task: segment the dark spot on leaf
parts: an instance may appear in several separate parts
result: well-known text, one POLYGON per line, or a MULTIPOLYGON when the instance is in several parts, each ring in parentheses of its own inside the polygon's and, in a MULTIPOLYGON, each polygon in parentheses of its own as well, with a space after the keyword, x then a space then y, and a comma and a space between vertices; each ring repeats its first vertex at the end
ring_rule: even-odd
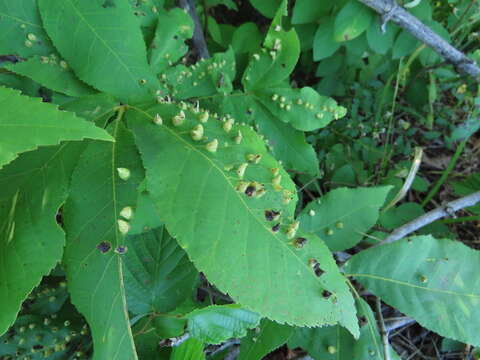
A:
POLYGON ((125 246, 118 246, 115 250, 116 253, 119 254, 125 254, 127 252, 128 248, 125 246))
POLYGON ((278 232, 280 228, 280 223, 278 223, 272 227, 272 231, 274 232, 278 232))
POLYGON ((256 189, 255 186, 251 185, 250 185, 246 188, 245 193, 246 195, 250 197, 254 195, 256 189))
POLYGON ((365 316, 361 316, 359 317, 359 321, 360 327, 366 326, 364 325, 368 324, 368 320, 365 316))
POLYGON ((33 349, 38 351, 39 350, 43 349, 44 347, 44 346, 37 344, 38 345, 34 345, 33 348, 33 349))
POLYGON ((282 68, 286 68, 286 64, 284 63, 282 63, 281 66, 282 68))
POLYGON ((102 253, 107 253, 111 248, 112 247, 110 242, 104 241, 103 241, 97 245, 97 249, 102 253))
POLYGON ((173 39, 177 40, 178 39, 178 35, 175 35, 174 34, 173 39))
POLYGON ((331 298, 329 297, 333 294, 331 292, 327 290, 323 290, 322 293, 322 297, 326 299, 331 298))
POLYGON ((267 221, 273 221, 276 217, 280 215, 280 212, 279 212, 272 210, 265 210, 264 214, 267 221))
POLYGON ((295 247, 299 248, 303 248, 307 242, 307 239, 302 237, 298 237, 295 241, 294 243, 295 247))

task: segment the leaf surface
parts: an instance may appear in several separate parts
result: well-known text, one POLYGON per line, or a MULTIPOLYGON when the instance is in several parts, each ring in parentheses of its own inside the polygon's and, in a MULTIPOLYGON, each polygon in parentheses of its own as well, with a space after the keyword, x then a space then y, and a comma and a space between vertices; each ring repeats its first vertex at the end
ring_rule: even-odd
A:
POLYGON ((53 104, 42 103, 40 98, 31 98, 21 95, 19 91, 0 87, 0 127, 0 168, 15 159, 19 153, 31 150, 43 145, 57 145, 60 141, 73 140, 81 140, 88 138, 108 141, 112 139, 103 129, 98 128, 82 119, 77 118, 74 114, 60 111, 53 104))
POLYGON ((317 201, 310 202, 302 211, 299 217, 304 230, 308 232, 312 232, 324 238, 327 245, 332 251, 342 251, 350 248, 356 245, 364 236, 367 231, 376 223, 379 216, 379 209, 384 203, 387 195, 391 188, 390 186, 373 188, 357 188, 353 189, 345 188, 334 189, 317 201))
POLYGON ((151 193, 170 233, 185 250, 198 269, 206 274, 208 279, 243 305, 250 309, 279 322, 309 325, 342 322, 355 334, 357 325, 350 322, 354 312, 353 299, 330 253, 321 240, 313 236, 302 249, 296 248, 292 240, 287 237, 288 229, 292 227, 296 197, 294 185, 287 174, 267 152, 261 139, 247 126, 234 124, 228 133, 224 129, 225 123, 213 118, 204 123, 200 122, 204 112, 196 113, 195 107, 185 108, 183 122, 175 127, 171 122, 182 113, 176 104, 160 104, 146 110, 133 109, 128 113, 129 121, 139 147, 147 173, 147 187, 151 193), (318 278, 308 263, 311 258, 316 258, 326 273, 318 278), (204 127, 203 136, 209 139, 193 140, 189 131, 200 124, 204 127), (264 212, 271 209, 282 212, 278 221, 269 221, 264 212), (279 189, 274 191, 272 169, 281 176, 279 189), (243 170, 238 170, 253 156, 260 155, 258 163, 252 162, 243 170), (157 125, 152 122, 157 113, 163 120, 163 125, 157 125), (321 292, 326 289, 336 296, 323 298, 321 292), (215 138, 218 145, 213 152, 208 150, 215 138), (240 131, 242 138, 239 145, 235 143, 240 131))
POLYGON ((71 192, 65 207, 65 225, 67 233, 67 245, 65 251, 64 262, 66 269, 68 284, 73 303, 85 317, 90 326, 94 345, 94 359, 123 359, 128 360, 137 359, 127 312, 124 284, 124 255, 117 253, 117 248, 126 244, 118 225, 121 211, 128 206, 134 207, 137 196, 137 187, 144 176, 141 162, 131 135, 117 119, 108 127, 116 143, 90 143, 82 155, 73 176, 71 192), (130 169, 130 178, 124 180, 119 177, 118 168, 130 169))
POLYGON ((336 16, 334 26, 334 37, 335 41, 340 42, 349 41, 361 35, 369 26, 373 18, 373 12, 366 6, 355 0, 350 0, 339 12, 336 16))
POLYGON ((67 196, 70 177, 83 144, 79 143, 71 143, 52 147, 47 147, 23 154, 13 162, 0 170, 0 243, 0 303, 0 334, 4 333, 15 320, 24 299, 41 280, 57 263, 61 259, 66 237, 56 221, 57 212, 67 196))
POLYGON ((480 340, 477 321, 471 321, 480 317, 480 287, 474 264, 478 264, 480 260, 480 253, 458 242, 445 239, 436 239, 430 236, 419 236, 365 250, 354 256, 346 263, 345 270, 351 276, 384 301, 409 316, 413 317, 423 326, 434 331, 443 336, 477 346, 480 345, 480 340))
POLYGON ((183 343, 173 349, 172 354, 171 352, 170 360, 205 360, 205 355, 203 351, 203 347, 204 347, 202 342, 194 338, 190 338, 183 343))
POLYGON ((36 0, 18 0, 14 1, 6 0, 0 0, 0 52, 2 55, 7 54, 12 54, 26 58, 35 55, 49 55, 55 51, 48 37, 43 28, 38 9, 36 0))
POLYGON ((30 78, 43 86, 70 96, 77 97, 94 94, 95 90, 79 80, 65 62, 59 61, 50 57, 32 57, 25 61, 14 64, 9 64, 4 67, 16 73, 30 78))
POLYGON ((260 320, 260 316, 257 313, 247 310, 236 304, 229 305, 214 305, 195 310, 184 317, 188 319, 187 329, 190 335, 197 339, 209 344, 218 344, 230 338, 242 337, 246 335, 247 330, 257 326, 260 320))
POLYGON ((129 236, 126 241, 129 250, 125 257, 125 283, 129 311, 135 314, 144 314, 152 312, 163 313, 173 310, 179 304, 191 295, 198 273, 189 260, 186 254, 164 228, 163 227, 135 236, 129 236))
POLYGON ((292 334, 294 328, 290 326, 276 323, 267 319, 263 319, 258 327, 250 331, 249 332, 246 337, 242 338, 241 343, 239 360, 256 360, 261 359, 266 355, 285 343, 292 334))
POLYGON ((115 6, 102 7, 95 1, 71 0, 39 0, 40 11, 44 26, 55 46, 75 72, 80 79, 100 90, 117 96, 124 100, 134 100, 147 97, 151 89, 158 87, 158 83, 147 62, 147 53, 138 21, 133 14, 129 3, 125 0, 115 0, 115 6))

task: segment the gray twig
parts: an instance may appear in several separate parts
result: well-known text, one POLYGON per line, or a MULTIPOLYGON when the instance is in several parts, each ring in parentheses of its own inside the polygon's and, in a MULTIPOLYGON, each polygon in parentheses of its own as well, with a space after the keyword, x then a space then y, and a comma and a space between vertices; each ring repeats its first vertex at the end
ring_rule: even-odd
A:
POLYGON ((192 19, 194 23, 193 43, 195 48, 197 51, 200 58, 209 58, 210 56, 205 39, 203 31, 201 22, 198 15, 196 11, 194 0, 178 0, 179 6, 185 10, 189 14, 192 19))
POLYGON ((388 237, 377 245, 394 242, 403 238, 407 235, 431 223, 444 217, 451 216, 456 212, 460 210, 474 205, 480 202, 480 190, 467 196, 454 200, 423 215, 394 230, 388 237))
POLYGON ((386 329, 381 307, 381 303, 380 298, 376 298, 376 307, 378 318, 379 325, 380 329, 380 333, 382 340, 384 356, 384 360, 389 360, 391 359, 390 354, 390 349, 387 330, 386 329))
POLYGON ((395 0, 358 0, 374 10, 381 15, 383 20, 382 29, 384 29, 386 22, 390 20, 409 32, 416 38, 430 47, 455 66, 460 71, 470 75, 480 82, 480 69, 474 61, 469 58, 463 53, 450 44, 402 7, 397 4, 395 0))
POLYGON ((178 346, 190 338, 190 334, 186 332, 182 335, 177 337, 170 338, 161 340, 159 343, 159 346, 164 347, 173 347, 178 346))

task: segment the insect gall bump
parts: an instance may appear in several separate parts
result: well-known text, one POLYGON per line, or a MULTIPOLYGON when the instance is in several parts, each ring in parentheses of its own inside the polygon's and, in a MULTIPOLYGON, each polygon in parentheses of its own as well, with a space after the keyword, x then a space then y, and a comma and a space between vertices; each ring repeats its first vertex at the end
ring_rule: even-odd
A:
POLYGON ((271 231, 275 233, 279 231, 280 227, 280 223, 278 223, 274 225, 271 229, 271 231))
POLYGON ((344 225, 344 223, 342 222, 337 222, 335 225, 337 229, 343 229, 344 225))
POLYGON ((250 183, 245 190, 245 194, 250 197, 254 196, 256 192, 257 189, 256 188, 252 183, 250 183))
POLYGON ((244 175, 248 165, 248 163, 243 163, 237 168, 236 172, 239 178, 242 179, 243 179, 244 175))
POLYGON ((130 178, 131 174, 130 170, 127 168, 117 168, 117 171, 119 178, 125 181, 126 181, 130 178))
POLYGON ((310 209, 308 213, 308 215, 312 217, 315 216, 316 212, 314 211, 316 210, 310 209))
POLYGON ((117 220, 118 229, 122 235, 126 235, 129 231, 130 229, 130 225, 127 221, 120 219, 117 220))
POLYGON ((294 244, 295 247, 300 249, 304 247, 306 244, 308 240, 306 238, 302 237, 299 237, 295 239, 294 244))
POLYGON ((204 132, 204 128, 202 124, 198 124, 191 130, 190 134, 193 140, 195 141, 199 141, 203 138, 204 132))
POLYGON ((153 122, 157 125, 163 125, 163 120, 161 116, 157 113, 153 119, 153 122))
POLYGON ((130 220, 133 216, 133 211, 132 207, 128 206, 125 206, 120 212, 120 216, 127 220, 130 220))
POLYGON ((218 141, 219 140, 215 139, 205 145, 207 151, 211 153, 215 153, 217 151, 218 147, 218 141))
POLYGON ((125 254, 128 250, 128 247, 124 246, 119 246, 113 251, 116 253, 120 255, 121 255, 125 254))

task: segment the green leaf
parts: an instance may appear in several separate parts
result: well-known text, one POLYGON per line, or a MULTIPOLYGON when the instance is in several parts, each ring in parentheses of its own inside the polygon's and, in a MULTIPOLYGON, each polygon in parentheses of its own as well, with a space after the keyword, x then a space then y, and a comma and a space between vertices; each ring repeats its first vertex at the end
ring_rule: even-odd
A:
POLYGON ((372 50, 379 54, 385 55, 393 46, 395 36, 398 31, 398 27, 397 27, 391 23, 387 24, 386 31, 384 34, 381 30, 381 22, 380 17, 375 17, 372 22, 368 28, 366 33, 368 44, 372 50))
POLYGON ((293 10, 292 23, 295 24, 304 24, 311 23, 317 21, 320 17, 328 14, 334 4, 334 3, 329 1, 307 0, 296 0, 293 10))
MULTIPOLYGON (((358 316, 361 326, 359 339, 355 340, 346 330, 337 325, 323 328, 298 328, 289 339, 288 344, 290 348, 300 347, 307 351, 315 360, 344 360, 361 359, 384 360, 383 347, 374 315, 369 305, 362 299, 357 299, 356 304, 358 311, 358 316)), ((390 360, 400 360, 400 358, 390 346, 390 360)))
POLYGON ((125 241, 123 234, 128 226, 127 222, 119 223, 122 210, 127 206, 134 207, 137 196, 137 187, 144 176, 141 161, 131 135, 119 120, 115 120, 108 128, 115 139, 116 143, 90 143, 81 157, 73 176, 70 195, 65 207, 65 226, 67 233, 67 243, 64 260, 72 302, 88 321, 92 334, 94 346, 94 359, 137 359, 127 313, 123 274, 123 261, 121 251, 125 241), (130 177, 123 175, 123 179, 119 176, 118 168, 130 169, 130 177))
POLYGON ((386 196, 391 189, 390 185, 373 188, 354 188, 356 189, 342 188, 336 189, 331 191, 317 201, 310 202, 303 210, 299 217, 302 225, 302 229, 308 232, 312 232, 323 238, 329 248, 333 251, 342 251, 353 247, 362 239, 367 231, 376 223, 379 216, 380 207, 384 204, 386 196))
POLYGON ((226 123, 210 118, 206 123, 204 112, 197 113, 195 106, 184 106, 182 111, 177 104, 160 104, 146 110, 133 108, 127 113, 147 171, 147 187, 152 195, 170 234, 177 239, 199 271, 204 272, 208 279, 247 308, 282 323, 311 325, 341 322, 356 334, 356 323, 352 323, 353 300, 332 256, 321 240, 309 235, 307 244, 298 249, 286 235, 295 238, 293 220, 296 198, 294 185, 288 175, 266 151, 264 143, 248 126, 235 124, 230 128, 226 123), (317 258, 325 274, 319 278, 308 263, 317 258), (281 212, 278 232, 276 224, 264 211, 273 209, 281 212), (194 141, 189 132, 203 125, 203 136, 209 138, 194 141), (282 177, 274 180, 281 183, 274 190, 272 184, 272 169, 282 177), (152 121, 159 116, 163 119, 163 125, 157 125, 152 121), (335 295, 322 297, 325 289, 335 295), (291 289, 286 295, 285 286, 291 289), (172 125, 173 120, 178 126, 172 125))
POLYGON ((328 18, 323 22, 321 23, 316 31, 313 43, 313 60, 318 61, 327 58, 334 54, 339 48, 342 44, 334 40, 334 21, 332 18, 328 18))
POLYGON ((193 23, 191 17, 183 9, 175 8, 169 11, 161 12, 158 17, 158 23, 153 40, 152 40, 148 56, 150 65, 155 73, 161 73, 169 66, 177 61, 188 51, 188 47, 184 42, 193 36, 193 23))
POLYGON ((269 111, 273 115, 280 120, 288 123, 298 130, 307 131, 317 130, 326 126, 334 119, 338 119, 342 117, 346 114, 346 109, 337 105, 336 101, 330 98, 321 95, 313 89, 309 87, 305 87, 300 89, 282 88, 274 88, 266 89, 256 93, 256 96, 259 100, 269 111))
POLYGON ((408 32, 403 29, 397 37, 393 46, 392 55, 392 59, 398 59, 402 57, 407 56, 413 53, 420 44, 420 42, 408 32))
POLYGON ((195 338, 209 344, 218 344, 230 338, 242 337, 246 335, 247 330, 257 326, 260 320, 260 316, 256 313, 245 309, 241 306, 236 304, 228 305, 214 305, 195 310, 184 317, 188 319, 187 331, 190 335, 195 338))
POLYGON ((232 38, 232 47, 237 54, 243 53, 247 53, 255 50, 260 47, 261 43, 263 39, 261 34, 256 24, 252 22, 248 22, 239 26, 235 31, 232 38))
POLYGON ((250 2, 255 9, 259 11, 262 15, 268 18, 273 18, 284 0, 250 0, 250 2))
POLYGON ((335 18, 334 29, 334 37, 335 41, 340 42, 352 40, 362 34, 369 26, 373 18, 373 14, 371 10, 356 0, 350 0, 339 12, 335 18))
MULTIPOLYGON (((480 173, 474 173, 469 176, 465 179, 461 181, 452 182, 452 184, 455 194, 462 196, 466 196, 470 194, 479 190, 480 188, 480 173)), ((480 215, 480 204, 467 208, 470 210, 480 215)))
POLYGON ((190 338, 178 346, 174 347, 171 355, 169 360, 205 360, 205 355, 203 351, 203 347, 204 347, 202 342, 194 338, 190 338))
POLYGON ((0 54, 11 54, 26 58, 35 55, 49 55, 55 52, 55 51, 47 35, 43 29, 41 20, 39 14, 36 0, 18 0, 14 1, 6 0, 0 0, 0 54))
POLYGON ((14 321, 20 309, 22 302, 43 277, 55 266, 62 256, 65 239, 64 233, 56 221, 57 211, 66 199, 71 174, 83 144, 79 143, 71 143, 52 147, 47 147, 23 154, 13 162, 0 170, 0 230, 0 293, 0 335, 4 333, 14 321))
POLYGON ((285 343, 291 335, 294 329, 290 326, 276 323, 267 319, 263 319, 258 327, 253 330, 249 331, 246 337, 242 338, 238 360, 256 360, 261 359, 266 355, 285 343))
POLYGON ((128 235, 138 235, 156 228, 162 226, 161 215, 158 211, 151 196, 146 188, 146 181, 143 181, 140 185, 138 189, 137 205, 135 211, 135 215, 130 223, 131 227, 128 235))
POLYGON ((77 97, 88 95, 95 93, 95 90, 79 80, 71 70, 65 61, 57 61, 58 57, 33 57, 25 61, 14 64, 7 64, 4 67, 16 73, 30 78, 45 87, 50 89, 70 96, 77 97))
POLYGON ((354 256, 346 263, 345 271, 382 300, 407 315, 414 318, 423 326, 443 336, 477 346, 480 346, 480 339, 477 322, 471 320, 480 318, 480 286, 477 279, 475 267, 480 261, 480 253, 458 242, 445 239, 436 239, 430 236, 419 236, 365 250, 354 256))
POLYGON ((87 138, 110 141, 112 139, 103 129, 97 128, 92 124, 78 118, 74 114, 60 111, 53 104, 42 103, 40 98, 31 98, 21 95, 19 91, 0 87, 0 127, 0 168, 15 159, 20 153, 36 149, 38 146, 55 145, 63 141, 77 141, 87 138))
POLYGON ((127 0, 115 0, 115 6, 102 7, 97 2, 78 0, 39 0, 40 11, 44 26, 55 46, 80 79, 100 90, 114 95, 124 100, 132 100, 146 97, 158 87, 158 82, 147 62, 147 56, 145 46, 138 22, 132 13, 131 8, 127 0))
POLYGON ((294 29, 289 30, 288 32, 283 30, 281 24, 282 13, 280 9, 270 28, 261 51, 251 56, 249 63, 243 75, 242 84, 246 91, 251 91, 268 88, 277 85, 277 86, 291 74, 298 61, 300 53, 300 42, 294 29))
MULTIPOLYGON (((137 236, 129 236, 126 241, 128 252, 125 256, 125 283, 128 307, 133 314, 164 313, 172 310, 191 295, 198 274, 185 253, 168 233, 162 227, 137 236)), ((135 210, 133 217, 138 216, 135 210)))
POLYGON ((81 97, 68 102, 62 105, 60 108, 74 113, 80 117, 88 120, 103 128, 107 126, 108 121, 112 116, 120 104, 113 96, 103 93, 96 93, 98 94, 81 97))
POLYGON ((229 49, 226 53, 217 53, 211 58, 200 62, 192 66, 179 65, 168 70, 162 77, 165 85, 170 89, 169 93, 179 99, 188 99, 194 97, 205 97, 217 94, 228 94, 233 90, 232 81, 234 80, 236 71, 235 66, 235 59, 233 50, 229 49))

